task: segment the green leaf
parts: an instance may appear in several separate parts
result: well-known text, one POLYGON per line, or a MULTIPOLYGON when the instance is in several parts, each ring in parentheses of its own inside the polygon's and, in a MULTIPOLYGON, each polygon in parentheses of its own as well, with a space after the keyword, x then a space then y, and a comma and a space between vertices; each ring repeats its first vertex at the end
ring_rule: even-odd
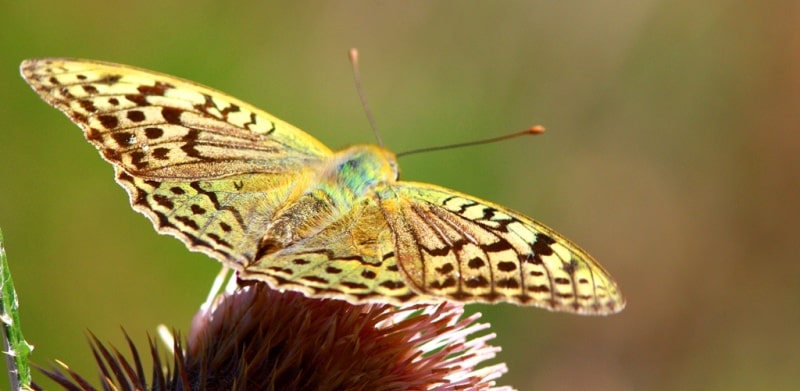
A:
POLYGON ((17 296, 14 287, 10 270, 8 266, 3 243, 2 231, 0 231, 0 323, 3 340, 3 352, 6 356, 7 367, 12 390, 26 389, 30 387, 31 379, 29 359, 33 347, 26 342, 22 333, 19 317, 17 296))

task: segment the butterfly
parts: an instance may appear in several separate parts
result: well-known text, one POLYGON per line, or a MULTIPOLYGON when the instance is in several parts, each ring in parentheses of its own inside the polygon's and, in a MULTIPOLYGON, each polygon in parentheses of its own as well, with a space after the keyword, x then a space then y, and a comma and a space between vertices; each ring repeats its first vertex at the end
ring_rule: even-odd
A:
POLYGON ((114 168, 117 182, 128 192, 132 208, 148 217, 158 232, 179 238, 190 250, 204 253, 237 271, 240 278, 264 281, 273 288, 304 292, 307 296, 343 299, 352 303, 381 302, 395 304, 449 300, 460 302, 507 302, 581 314, 608 314, 620 311, 626 304, 615 282, 596 260, 569 240, 536 220, 494 203, 436 185, 398 180, 398 164, 394 153, 378 145, 355 145, 336 152, 301 130, 249 104, 197 83, 130 66, 88 60, 48 58, 25 60, 21 65, 21 75, 42 99, 65 114, 84 131, 84 136, 114 168))

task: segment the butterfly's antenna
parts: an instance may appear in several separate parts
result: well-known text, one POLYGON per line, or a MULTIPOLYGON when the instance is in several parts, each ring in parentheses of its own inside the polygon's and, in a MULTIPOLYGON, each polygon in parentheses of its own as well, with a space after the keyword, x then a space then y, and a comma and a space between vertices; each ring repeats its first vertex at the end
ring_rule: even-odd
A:
POLYGON ((481 140, 460 143, 433 147, 429 147, 397 153, 396 157, 406 156, 412 154, 456 148, 478 145, 491 143, 515 138, 520 136, 540 134, 544 132, 545 128, 539 125, 536 125, 526 130, 497 137, 481 140))
POLYGON ((375 135, 378 146, 383 146, 383 144, 375 121, 373 117, 365 96, 362 86, 358 64, 358 53, 357 49, 353 48, 349 50, 349 56, 352 66, 355 85, 360 99, 366 115, 375 135))

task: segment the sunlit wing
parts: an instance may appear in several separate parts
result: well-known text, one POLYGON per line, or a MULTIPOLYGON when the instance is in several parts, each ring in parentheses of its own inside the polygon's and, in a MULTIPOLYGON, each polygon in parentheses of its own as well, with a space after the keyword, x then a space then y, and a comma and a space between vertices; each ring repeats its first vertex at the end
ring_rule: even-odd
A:
POLYGON ((384 194, 391 229, 394 235, 397 264, 407 277, 409 285, 420 294, 436 296, 462 302, 509 302, 521 305, 532 305, 552 310, 589 314, 607 314, 617 312, 624 308, 625 303, 615 282, 596 260, 576 245, 548 227, 519 213, 474 197, 433 185, 422 183, 399 182, 384 194))
POLYGON ((21 65, 22 76, 43 99, 63 112, 84 131, 85 136, 115 168, 117 180, 128 192, 132 206, 151 220, 158 231, 180 238, 192 250, 201 251, 236 268, 251 259, 258 240, 273 211, 287 198, 290 184, 306 179, 310 167, 331 155, 331 151, 317 140, 291 125, 246 103, 215 90, 171 76, 123 65, 91 61, 52 58, 28 60, 21 65))

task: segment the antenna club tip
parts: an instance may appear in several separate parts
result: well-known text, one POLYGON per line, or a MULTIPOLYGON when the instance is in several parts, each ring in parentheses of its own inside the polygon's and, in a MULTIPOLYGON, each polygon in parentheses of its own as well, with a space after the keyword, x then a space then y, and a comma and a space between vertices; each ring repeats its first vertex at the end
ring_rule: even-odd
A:
POLYGON ((527 130, 527 133, 534 134, 539 134, 545 132, 545 128, 543 126, 539 125, 534 125, 536 126, 533 126, 527 130))
POLYGON ((356 59, 358 56, 358 50, 355 48, 351 48, 348 53, 351 60, 356 59))

